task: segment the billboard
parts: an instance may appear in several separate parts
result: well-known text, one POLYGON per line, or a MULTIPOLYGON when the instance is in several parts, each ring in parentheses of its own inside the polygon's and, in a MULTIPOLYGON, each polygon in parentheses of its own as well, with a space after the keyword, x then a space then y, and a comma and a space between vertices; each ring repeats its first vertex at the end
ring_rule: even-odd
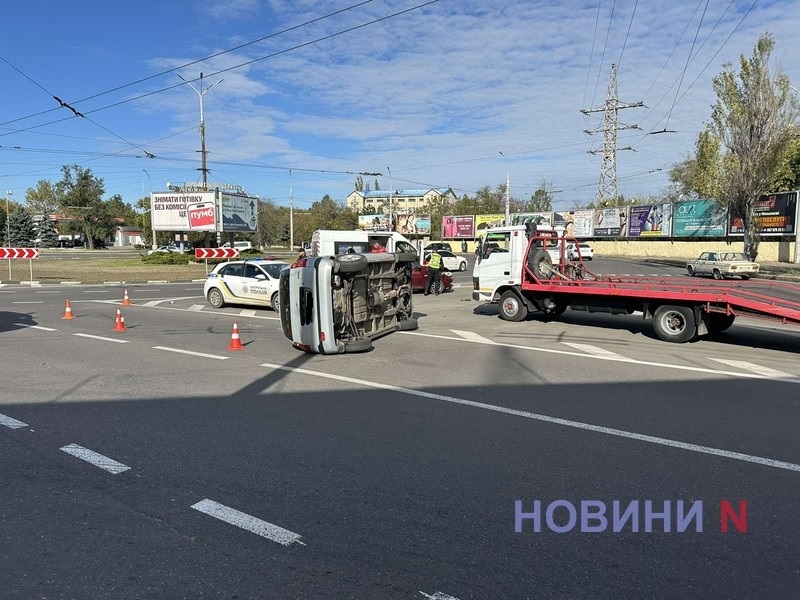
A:
POLYGON ((577 237, 591 237, 593 234, 593 225, 594 211, 590 209, 572 211, 567 214, 571 217, 571 221, 568 220, 565 227, 565 235, 577 237))
POLYGON ((442 239, 471 239, 475 237, 475 215, 466 215, 456 216, 448 215, 442 217, 442 239))
POLYGON ((258 199, 250 196, 221 192, 222 231, 227 232, 239 232, 252 233, 257 231, 258 227, 258 199))
MULTIPOLYGON (((771 194, 760 196, 755 207, 755 221, 758 232, 762 236, 772 236, 793 235, 796 229, 797 191, 771 194)), ((729 227, 729 234, 742 236, 744 231, 742 219, 737 213, 732 212, 729 227)))
POLYGON ((551 225, 552 220, 550 212, 533 212, 525 213, 519 212, 521 213, 514 213, 510 215, 511 225, 523 225, 527 222, 535 222, 539 225, 547 227, 551 225))
POLYGON ((712 199, 701 199, 699 200, 681 201, 675 203, 673 218, 673 237, 702 237, 725 236, 727 228, 727 210, 712 199))
POLYGON ((371 231, 389 231, 389 214, 373 214, 371 215, 358 215, 358 228, 362 230, 371 231))
POLYGON ((505 214, 484 214, 482 215, 475 215, 475 223, 476 235, 477 235, 484 230, 504 225, 505 223, 505 214))
POLYGON ((396 215, 395 226, 395 231, 404 235, 429 235, 431 231, 431 216, 428 214, 415 214, 402 214, 396 215))
POLYGON ((672 231, 672 206, 669 202, 660 204, 646 205, 633 205, 629 207, 628 228, 628 236, 633 238, 638 237, 655 237, 670 236, 672 231))
POLYGON ((151 193, 152 219, 152 228, 156 231, 188 231, 192 230, 209 231, 216 231, 215 192, 201 192, 183 193, 167 192, 169 193, 151 193), (189 210, 191 206, 193 219, 190 224, 189 210))
POLYGON ((595 209, 593 217, 593 237, 623 237, 627 236, 627 207, 616 207, 612 208, 595 209))

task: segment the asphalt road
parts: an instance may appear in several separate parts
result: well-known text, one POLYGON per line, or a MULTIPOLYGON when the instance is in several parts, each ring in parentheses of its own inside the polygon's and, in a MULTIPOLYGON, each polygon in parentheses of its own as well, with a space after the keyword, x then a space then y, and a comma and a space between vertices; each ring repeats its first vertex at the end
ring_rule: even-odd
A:
MULTIPOLYGON (((800 329, 738 320, 721 340, 674 345, 658 341, 641 318, 566 312, 558 321, 501 322, 495 308, 470 301, 469 272, 457 274, 453 293, 415 298, 421 330, 383 337, 367 355, 311 356, 292 350, 273 311, 236 306, 214 311, 203 301, 201 283, 128 286, 134 306, 121 308, 128 331, 112 333, 124 288, 113 286, 0 287, 0 334, 3 340, 3 378, 0 390, 0 595, 4 598, 474 598, 794 598, 800 588, 798 511, 800 395, 800 329), (739 515, 746 501, 746 533, 727 518, 728 533, 721 532, 721 508, 727 500, 739 515), (515 501, 523 514, 539 511, 539 532, 532 517, 515 532, 515 501), (246 350, 228 352, 234 319, 246 350), (76 319, 62 320, 67 297, 76 319), (605 506, 606 528, 596 513, 605 506)), ((649 266, 642 274, 670 275, 670 268, 649 266)), ((596 261, 596 269, 613 273, 617 266, 596 261)))

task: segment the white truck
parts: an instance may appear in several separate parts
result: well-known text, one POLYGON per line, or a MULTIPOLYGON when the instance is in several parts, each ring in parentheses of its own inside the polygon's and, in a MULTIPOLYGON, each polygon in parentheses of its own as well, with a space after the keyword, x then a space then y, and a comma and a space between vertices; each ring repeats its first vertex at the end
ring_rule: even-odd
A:
POLYGON ((346 231, 334 230, 316 230, 312 236, 309 256, 329 256, 345 254, 349 252, 360 254, 369 253, 372 244, 376 241, 390 253, 410 253, 416 255, 417 251, 409 240, 399 233, 393 232, 388 232, 357 230, 346 231))

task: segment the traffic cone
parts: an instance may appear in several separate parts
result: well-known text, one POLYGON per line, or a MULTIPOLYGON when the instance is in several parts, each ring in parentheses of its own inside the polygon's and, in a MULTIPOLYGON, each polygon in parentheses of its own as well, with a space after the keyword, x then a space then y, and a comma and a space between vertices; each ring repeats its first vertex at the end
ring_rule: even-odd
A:
POLYGON ((124 306, 128 306, 133 304, 128 295, 128 292, 126 288, 124 292, 124 297, 122 302, 121 305, 124 306))
POLYGON ((72 311, 69 299, 66 299, 65 315, 61 318, 63 319, 73 319, 75 318, 72 312, 72 311))
POLYGON ((127 329, 124 322, 124 318, 121 313, 119 307, 117 310, 114 328, 113 327, 112 332, 125 332, 127 329))
POLYGON ((237 321, 234 321, 233 326, 230 345, 228 347, 228 351, 233 351, 244 350, 245 348, 241 343, 239 334, 238 325, 237 321))

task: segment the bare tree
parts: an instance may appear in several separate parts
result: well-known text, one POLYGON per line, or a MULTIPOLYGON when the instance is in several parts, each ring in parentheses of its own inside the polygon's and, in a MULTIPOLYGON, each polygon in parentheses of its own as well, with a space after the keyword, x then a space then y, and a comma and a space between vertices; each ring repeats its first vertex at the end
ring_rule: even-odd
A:
POLYGON ((722 202, 742 217, 744 233, 744 252, 752 259, 756 257, 759 240, 755 219, 755 209, 758 197, 770 191, 775 175, 785 158, 786 146, 790 143, 800 108, 791 90, 789 78, 777 68, 772 72, 768 60, 776 42, 767 33, 758 40, 752 58, 740 57, 740 72, 735 72, 731 64, 726 64, 720 74, 713 79, 713 87, 717 95, 717 101, 712 111, 711 130, 726 151, 721 159, 719 184, 722 202))

